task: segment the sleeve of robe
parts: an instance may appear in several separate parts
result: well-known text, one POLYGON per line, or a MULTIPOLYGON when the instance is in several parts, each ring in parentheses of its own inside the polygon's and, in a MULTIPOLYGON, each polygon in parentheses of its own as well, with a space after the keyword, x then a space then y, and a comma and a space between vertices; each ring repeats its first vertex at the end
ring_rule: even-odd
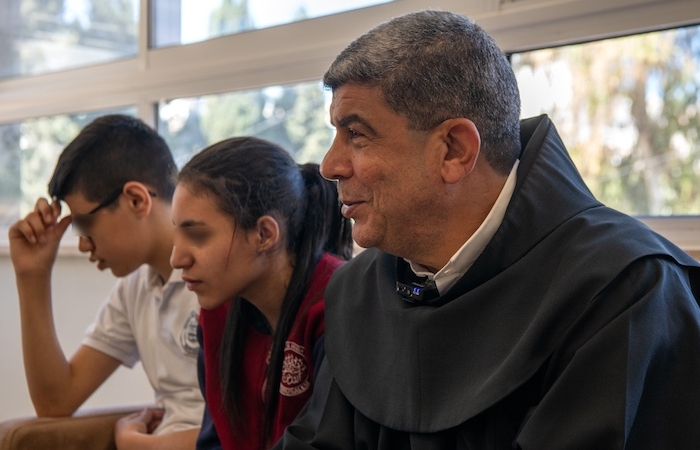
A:
POLYGON ((644 258, 627 267, 590 305, 587 311, 574 325, 551 359, 541 401, 530 409, 517 438, 518 448, 583 449, 601 448, 638 449, 697 449, 700 442, 700 429, 697 425, 700 409, 700 316, 698 305, 700 294, 700 275, 696 268, 684 269, 667 259, 644 258), (610 306, 620 302, 630 305, 615 316, 609 317, 610 306))

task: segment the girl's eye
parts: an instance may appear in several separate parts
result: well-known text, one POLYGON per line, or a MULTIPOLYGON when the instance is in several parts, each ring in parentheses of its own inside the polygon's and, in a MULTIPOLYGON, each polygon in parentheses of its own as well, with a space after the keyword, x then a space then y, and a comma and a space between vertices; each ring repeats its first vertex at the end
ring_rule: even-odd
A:
POLYGON ((209 233, 203 231, 199 231, 189 230, 186 233, 187 238, 191 241, 195 243, 200 243, 204 242, 207 238, 209 234, 209 233))

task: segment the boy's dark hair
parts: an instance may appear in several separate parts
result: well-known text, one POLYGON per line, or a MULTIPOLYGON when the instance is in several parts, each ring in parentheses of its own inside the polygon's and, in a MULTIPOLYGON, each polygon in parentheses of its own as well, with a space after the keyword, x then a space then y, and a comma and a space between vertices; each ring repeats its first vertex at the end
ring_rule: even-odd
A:
POLYGON ((156 195, 167 202, 171 201, 177 179, 177 167, 167 144, 157 132, 137 118, 119 114, 112 114, 99 117, 83 128, 79 134, 65 148, 59 158, 48 186, 49 193, 52 198, 63 199, 68 195, 79 191, 88 201, 101 201, 129 181, 137 181, 145 184, 155 191, 156 195))

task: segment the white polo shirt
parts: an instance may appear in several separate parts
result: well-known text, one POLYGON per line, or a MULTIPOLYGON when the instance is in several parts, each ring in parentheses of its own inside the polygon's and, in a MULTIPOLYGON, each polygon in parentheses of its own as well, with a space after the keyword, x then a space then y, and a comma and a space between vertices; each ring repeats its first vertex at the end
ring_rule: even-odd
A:
POLYGON ((204 403, 198 384, 196 362, 199 347, 196 336, 200 308, 195 294, 187 290, 179 270, 174 270, 165 284, 151 266, 144 265, 132 273, 118 280, 107 299, 98 312, 95 322, 87 329, 83 344, 115 358, 130 368, 140 360, 155 394, 155 403, 166 410, 163 421, 156 430, 156 434, 190 429, 201 425, 204 403))

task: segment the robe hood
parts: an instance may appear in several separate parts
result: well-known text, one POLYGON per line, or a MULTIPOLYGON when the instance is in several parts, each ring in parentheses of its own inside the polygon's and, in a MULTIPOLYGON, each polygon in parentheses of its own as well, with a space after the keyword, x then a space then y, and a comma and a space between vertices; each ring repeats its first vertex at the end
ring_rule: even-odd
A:
POLYGON ((531 379, 556 353, 558 348, 576 329, 580 340, 581 330, 593 326, 586 320, 589 309, 613 314, 630 306, 624 301, 589 308, 605 285, 633 261, 648 255, 664 254, 687 266, 697 264, 691 258, 635 219, 605 207, 593 197, 578 173, 550 120, 545 116, 521 121, 522 151, 515 190, 500 228, 467 273, 433 305, 410 304, 396 293, 396 257, 370 248, 339 269, 331 279, 326 294, 326 355, 336 383, 349 402, 368 419, 395 430, 417 433, 430 433, 455 427, 494 405, 531 379))

